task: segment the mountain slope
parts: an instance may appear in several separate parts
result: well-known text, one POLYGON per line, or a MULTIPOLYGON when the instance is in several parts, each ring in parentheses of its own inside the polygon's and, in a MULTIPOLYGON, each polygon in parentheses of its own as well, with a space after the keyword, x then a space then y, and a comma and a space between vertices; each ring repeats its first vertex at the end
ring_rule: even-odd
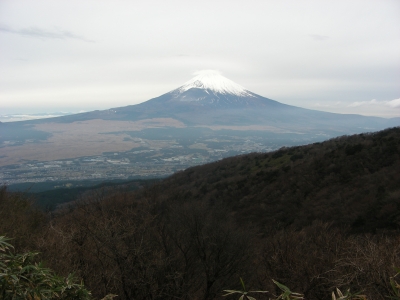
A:
POLYGON ((305 146, 286 148, 268 154, 253 154, 229 158, 207 165, 191 168, 170 177, 158 186, 158 190, 163 192, 157 195, 166 201, 199 201, 209 203, 224 203, 236 217, 239 222, 253 224, 265 230, 292 225, 301 228, 318 220, 335 223, 340 226, 350 226, 353 231, 372 232, 380 228, 393 229, 400 229, 400 172, 400 127, 375 133, 336 138, 325 142, 305 146))

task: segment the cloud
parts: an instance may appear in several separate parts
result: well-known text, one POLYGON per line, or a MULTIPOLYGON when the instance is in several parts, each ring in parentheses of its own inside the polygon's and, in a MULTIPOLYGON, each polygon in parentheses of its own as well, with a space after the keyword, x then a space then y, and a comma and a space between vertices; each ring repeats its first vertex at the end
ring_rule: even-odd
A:
POLYGON ((68 115, 72 114, 74 113, 70 113, 66 112, 64 113, 60 112, 58 113, 46 113, 21 114, 14 114, 0 115, 0 122, 12 122, 19 121, 32 120, 39 119, 50 118, 68 115))
POLYGON ((218 70, 214 70, 208 69, 206 70, 202 70, 196 71, 192 74, 196 76, 199 75, 222 75, 220 71, 218 70))
POLYGON ((392 100, 384 100, 380 101, 373 99, 368 101, 346 102, 343 101, 329 102, 330 101, 314 103, 313 108, 321 110, 335 113, 348 114, 358 114, 372 116, 377 116, 389 118, 396 117, 400 117, 400 98, 392 100))
POLYGON ((353 102, 353 103, 346 105, 349 107, 357 107, 361 106, 374 105, 378 104, 378 101, 377 101, 374 99, 369 101, 365 101, 353 102))
POLYGON ((331 103, 323 104, 319 103, 315 103, 315 105, 313 106, 318 107, 335 107, 342 106, 342 102, 338 101, 339 102, 331 103))
POLYGON ((352 107, 369 106, 373 105, 374 107, 375 105, 382 106, 388 106, 394 108, 400 107, 400 98, 398 99, 396 99, 388 101, 378 101, 374 99, 367 101, 354 102, 348 105, 348 107, 352 107))
POLYGON ((387 101, 386 105, 394 108, 396 107, 400 107, 400 97, 399 99, 395 99, 390 101, 387 101))
POLYGON ((331 37, 323 35, 315 34, 310 34, 308 35, 314 39, 314 40, 319 41, 324 41, 330 38, 331 37))
POLYGON ((83 41, 88 42, 95 42, 82 36, 76 35, 68 31, 57 28, 53 31, 45 30, 34 26, 27 28, 17 29, 13 29, 6 26, 0 25, 0 31, 3 32, 20 35, 22 36, 29 37, 44 39, 74 39, 83 41))

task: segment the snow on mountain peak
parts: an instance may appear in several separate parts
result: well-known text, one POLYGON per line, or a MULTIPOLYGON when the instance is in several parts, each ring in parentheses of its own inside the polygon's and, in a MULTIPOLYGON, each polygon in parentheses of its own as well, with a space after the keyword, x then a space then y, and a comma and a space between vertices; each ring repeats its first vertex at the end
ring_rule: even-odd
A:
POLYGON ((186 91, 192 88, 206 89, 211 90, 218 93, 225 94, 232 94, 238 96, 253 96, 246 89, 232 81, 221 75, 220 72, 213 70, 205 70, 194 73, 195 77, 188 81, 182 86, 178 89, 181 93, 186 91))

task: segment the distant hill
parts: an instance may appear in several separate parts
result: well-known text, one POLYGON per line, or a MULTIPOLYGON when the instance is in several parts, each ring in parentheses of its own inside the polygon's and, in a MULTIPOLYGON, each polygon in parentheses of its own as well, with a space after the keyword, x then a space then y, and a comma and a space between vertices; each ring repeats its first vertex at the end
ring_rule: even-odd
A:
POLYGON ((166 201, 199 201, 209 203, 223 203, 240 223, 254 224, 262 230, 266 230, 286 227, 290 225, 301 228, 319 220, 349 227, 355 232, 374 232, 381 229, 400 229, 400 127, 379 132, 339 137, 320 143, 297 147, 284 148, 271 153, 257 153, 229 158, 213 163, 188 169, 172 176, 160 183, 157 187, 159 197, 166 201))

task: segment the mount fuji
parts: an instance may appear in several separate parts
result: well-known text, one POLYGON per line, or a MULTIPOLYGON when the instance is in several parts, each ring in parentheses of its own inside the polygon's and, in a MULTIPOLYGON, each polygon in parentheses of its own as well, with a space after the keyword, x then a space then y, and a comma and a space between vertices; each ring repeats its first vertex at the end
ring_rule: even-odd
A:
POLYGON ((261 126, 266 130, 277 132, 293 132, 301 134, 323 134, 329 132, 331 136, 381 130, 385 128, 400 125, 400 118, 387 119, 378 117, 331 113, 314 110, 306 109, 281 103, 256 94, 223 76, 218 72, 211 70, 197 72, 195 77, 176 89, 140 104, 61 117, 57 118, 58 121, 65 122, 93 119, 133 121, 160 118, 171 118, 179 121, 188 126, 232 126, 261 126))

